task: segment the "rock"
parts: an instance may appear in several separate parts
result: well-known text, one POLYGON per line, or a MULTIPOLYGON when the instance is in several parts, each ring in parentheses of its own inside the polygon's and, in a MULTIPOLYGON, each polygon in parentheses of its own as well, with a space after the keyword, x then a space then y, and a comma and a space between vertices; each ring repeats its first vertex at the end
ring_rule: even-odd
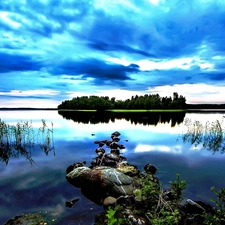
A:
POLYGON ((125 163, 119 163, 116 168, 117 170, 129 176, 134 177, 132 176, 137 176, 140 172, 137 167, 138 166, 129 165, 125 163))
POLYGON ((185 205, 184 205, 186 213, 191 214, 201 214, 205 212, 207 210, 203 207, 207 207, 207 208, 210 206, 205 203, 204 202, 204 206, 202 201, 196 201, 189 199, 187 199, 185 205))
POLYGON ((4 225, 28 225, 35 224, 40 225, 38 224, 42 225, 46 225, 49 224, 48 221, 49 220, 42 215, 38 213, 34 213, 36 214, 25 214, 17 216, 16 216, 13 218, 7 221, 4 225))
POLYGON ((116 131, 111 134, 112 136, 116 136, 117 137, 121 135, 118 131, 116 131))
POLYGON ((110 152, 111 153, 119 156, 120 154, 120 150, 118 149, 111 149, 110 152))
POLYGON ((79 198, 77 198, 70 201, 66 201, 66 203, 65 201, 66 207, 71 208, 73 207, 75 203, 79 201, 79 198))
POLYGON ((157 171, 157 169, 154 165, 150 164, 146 164, 144 167, 144 169, 147 174, 151 174, 154 175, 157 171))
POLYGON ((124 174, 113 168, 107 167, 97 167, 90 172, 89 175, 91 178, 91 183, 93 184, 100 185, 99 189, 100 188, 104 189, 102 190, 108 192, 108 196, 118 197, 121 195, 129 195, 133 194, 133 179, 130 177, 124 174))
POLYGON ((115 136, 113 136, 112 139, 114 142, 119 142, 120 140, 121 139, 115 136))
POLYGON ((103 147, 98 147, 95 151, 97 155, 103 155, 105 153, 105 149, 101 148, 103 147))
POLYGON ((110 206, 112 207, 116 205, 117 201, 117 199, 111 196, 109 196, 105 198, 103 202, 103 206, 105 210, 108 209, 109 205, 110 206))
POLYGON ((136 203, 134 196, 120 196, 117 200, 117 204, 119 205, 128 206, 135 205, 136 203))
POLYGON ((110 149, 117 149, 119 145, 118 146, 117 142, 114 141, 109 144, 110 149))
POLYGON ((116 198, 122 195, 124 196, 133 194, 133 179, 126 175, 113 168, 102 166, 101 167, 97 167, 93 169, 86 167, 80 167, 76 168, 72 171, 66 175, 66 180, 67 179, 69 183, 76 187, 81 188, 81 193, 92 201, 96 203, 101 205, 106 197, 111 196, 116 198))
POLYGON ((91 170, 90 168, 86 167, 79 167, 77 168, 76 168, 67 174, 66 177, 67 181, 74 186, 78 188, 80 188, 85 185, 86 185, 86 181, 88 174, 91 170))
POLYGON ((103 141, 95 141, 94 144, 98 144, 100 148, 101 147, 105 144, 103 141))
POLYGON ((83 167, 86 163, 86 161, 82 161, 84 162, 78 162, 71 165, 67 167, 66 171, 66 175, 67 174, 73 170, 74 169, 78 167, 83 167))

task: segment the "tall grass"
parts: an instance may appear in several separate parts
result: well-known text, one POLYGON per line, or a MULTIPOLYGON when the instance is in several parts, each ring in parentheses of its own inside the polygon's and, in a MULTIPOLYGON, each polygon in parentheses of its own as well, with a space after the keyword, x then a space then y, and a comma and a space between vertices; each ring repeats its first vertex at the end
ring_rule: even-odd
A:
MULTIPOLYGON (((38 133, 38 143, 41 149, 43 149, 46 154, 47 156, 48 154, 48 152, 54 150, 53 133, 53 124, 51 121, 51 127, 49 128, 46 123, 45 120, 42 119, 42 127, 39 128, 38 133)), ((55 155, 55 152, 54 153, 55 155)))
POLYGON ((31 164, 34 162, 31 156, 31 152, 34 147, 37 139, 38 145, 44 150, 47 155, 49 151, 54 150, 53 135, 53 123, 51 123, 51 128, 48 128, 47 124, 46 124, 45 120, 42 120, 42 127, 40 127, 37 134, 35 134, 35 131, 32 125, 32 121, 18 121, 15 125, 11 125, 6 123, 0 119, 0 160, 8 164, 10 158, 17 158, 21 155, 25 156, 30 162, 31 164), (41 140, 37 137, 42 136, 41 140))
POLYGON ((184 143, 188 142, 195 146, 195 147, 199 146, 203 149, 206 149, 210 151, 214 154, 217 152, 224 153, 225 153, 225 130, 223 127, 223 120, 219 121, 220 120, 216 120, 212 122, 207 121, 204 125, 202 122, 194 120, 194 121, 190 119, 185 119, 184 124, 187 128, 187 132, 182 134, 182 139, 184 143))

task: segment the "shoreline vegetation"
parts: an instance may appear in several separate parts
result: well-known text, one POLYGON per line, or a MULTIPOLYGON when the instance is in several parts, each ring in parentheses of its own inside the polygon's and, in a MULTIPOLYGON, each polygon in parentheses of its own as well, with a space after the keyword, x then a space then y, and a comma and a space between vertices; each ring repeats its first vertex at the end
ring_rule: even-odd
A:
MULTIPOLYGON (((225 111, 225 104, 217 105, 212 104, 211 106, 209 103, 208 107, 202 107, 201 105, 195 106, 197 105, 189 105, 192 106, 192 107, 184 109, 148 109, 150 110, 144 109, 119 109, 105 110, 103 111, 110 112, 128 112, 126 113, 132 112, 136 113, 141 112, 203 112, 201 111, 210 112, 221 112, 225 111)), ((40 110, 49 111, 78 111, 83 112, 81 111, 90 112, 95 112, 99 111, 94 109, 93 110, 81 109, 67 109, 47 108, 26 108, 20 107, 22 108, 0 108, 0 111, 42 111, 40 110)))
POLYGON ((138 111, 145 112, 153 112, 151 111, 158 112, 167 111, 171 112, 179 110, 180 111, 189 111, 208 110, 215 111, 216 109, 221 110, 225 109, 225 104, 187 104, 184 96, 180 95, 176 92, 174 92, 172 97, 162 97, 158 94, 146 94, 143 96, 133 96, 129 99, 123 100, 118 100, 114 97, 110 98, 107 96, 89 96, 75 97, 70 100, 66 100, 61 103, 57 107, 59 111, 64 110, 83 110, 110 111, 114 112, 126 110, 128 112, 140 112, 138 111))
POLYGON ((131 99, 122 100, 118 100, 114 97, 110 98, 107 96, 89 96, 76 97, 70 100, 66 100, 61 102, 56 108, 46 108, 24 107, 19 107, 13 108, 9 107, 0 107, 0 111, 9 110, 47 110, 70 111, 88 111, 92 112, 99 111, 124 112, 185 112, 208 111, 212 111, 212 112, 225 110, 225 104, 187 104, 184 96, 180 95, 176 92, 174 92, 172 97, 160 97, 159 94, 146 95, 142 96, 132 96, 131 99))

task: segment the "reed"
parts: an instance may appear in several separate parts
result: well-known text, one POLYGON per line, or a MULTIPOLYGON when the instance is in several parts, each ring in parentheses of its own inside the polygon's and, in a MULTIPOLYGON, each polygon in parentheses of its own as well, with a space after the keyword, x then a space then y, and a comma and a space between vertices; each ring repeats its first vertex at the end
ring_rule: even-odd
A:
MULTIPOLYGON (((54 146, 53 135, 53 124, 51 121, 51 127, 48 127, 45 120, 42 119, 42 127, 39 128, 37 138, 38 136, 38 143, 41 149, 43 149, 47 156, 50 151, 54 150, 54 146)), ((55 151, 54 151, 54 155, 55 155, 55 151)))
POLYGON ((183 132, 181 137, 184 143, 188 142, 195 146, 195 147, 199 146, 203 149, 204 149, 211 151, 214 155, 216 152, 220 152, 221 154, 225 153, 225 130, 223 126, 223 118, 221 121, 217 120, 213 121, 215 122, 211 122, 207 121, 204 125, 202 122, 196 120, 186 119, 183 124, 187 127, 187 130, 184 134, 183 132))
POLYGON ((32 158, 32 150, 37 142, 41 149, 43 149, 46 155, 47 155, 49 151, 54 150, 53 135, 53 123, 51 123, 51 128, 48 128, 47 124, 46 124, 45 120, 42 120, 42 126, 38 129, 38 133, 36 134, 34 129, 32 125, 32 121, 18 121, 15 125, 11 125, 6 123, 0 119, 0 160, 8 164, 10 158, 18 158, 22 155, 26 157, 30 161, 31 165, 34 161, 32 158), (41 136, 41 139, 38 137, 41 136))

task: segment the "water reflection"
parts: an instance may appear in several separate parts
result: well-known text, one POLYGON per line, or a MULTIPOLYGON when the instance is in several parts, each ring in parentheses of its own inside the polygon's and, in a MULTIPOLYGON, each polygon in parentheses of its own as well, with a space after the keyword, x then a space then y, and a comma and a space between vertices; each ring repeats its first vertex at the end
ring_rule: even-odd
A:
POLYGON ((59 115, 60 115, 68 120, 72 120, 75 122, 87 124, 93 124, 104 123, 115 122, 116 119, 121 120, 119 119, 124 119, 132 124, 152 125, 156 125, 155 126, 159 123, 170 123, 171 121, 171 127, 173 127, 178 124, 182 123, 185 117, 185 112, 96 112, 76 111, 58 111, 59 115))
MULTIPOLYGON (((38 143, 32 150, 32 159, 36 162, 31 165, 25 157, 15 158, 11 158, 7 166, 5 166, 5 162, 0 162, 0 176, 1 180, 0 187, 0 224, 4 224, 10 218, 23 213, 45 211, 49 213, 56 213, 61 216, 61 220, 54 224, 66 225, 71 224, 93 224, 94 217, 96 213, 102 211, 101 207, 97 206, 81 195, 80 191, 69 185, 65 178, 65 171, 68 166, 78 161, 86 161, 89 166, 92 160, 96 156, 95 152, 96 146, 93 141, 106 139, 113 131, 117 130, 122 133, 121 142, 126 148, 122 155, 127 158, 131 164, 136 165, 141 171, 148 162, 154 164, 158 169, 157 176, 165 186, 175 179, 176 172, 180 174, 182 179, 187 180, 187 185, 186 196, 193 199, 197 198, 203 200, 208 201, 210 197, 214 197, 210 190, 210 186, 222 187, 225 174, 224 166, 225 154, 221 155, 215 154, 213 157, 210 151, 191 151, 191 142, 177 142, 177 136, 186 128, 179 122, 184 120, 184 115, 179 118, 178 114, 174 114, 170 117, 150 114, 148 119, 139 119, 140 115, 135 113, 126 117, 126 119, 118 114, 108 123, 101 120, 102 116, 98 116, 98 120, 96 120, 96 114, 91 114, 92 118, 82 112, 84 115, 83 120, 68 118, 63 120, 63 116, 56 111, 31 111, 15 112, 8 111, 6 112, 0 111, 0 117, 9 124, 14 124, 19 120, 32 120, 37 133, 40 126, 41 119, 45 119, 49 125, 52 120, 54 124, 54 143, 56 150, 56 155, 53 151, 49 152, 47 158, 45 152, 39 148, 38 143), (66 207, 65 202, 75 198, 80 199, 72 209, 66 207), (142 123, 148 121, 148 126, 142 123), (177 124, 172 129, 171 124, 177 124), (98 124, 93 124, 94 120, 98 124)), ((219 119, 223 116, 215 113, 210 115, 205 113, 194 114, 186 113, 185 118, 202 121, 219 119)))
POLYGON ((31 121, 19 121, 14 125, 10 125, 6 123, 0 119, 0 157, 1 161, 6 163, 7 166, 10 158, 18 158, 23 155, 31 164, 34 162, 31 155, 32 150, 38 145, 44 151, 46 155, 53 150, 54 152, 53 129, 53 122, 50 128, 42 118, 42 126, 38 130, 36 135, 31 121))
POLYGON ((207 121, 205 124, 200 121, 197 120, 185 119, 183 124, 188 129, 181 135, 181 139, 182 139, 184 143, 191 143, 195 148, 202 149, 206 149, 214 154, 219 151, 222 155, 225 151, 225 138, 224 133, 225 129, 223 127, 223 118, 221 121, 217 120, 213 121, 215 122, 211 122, 207 121))

